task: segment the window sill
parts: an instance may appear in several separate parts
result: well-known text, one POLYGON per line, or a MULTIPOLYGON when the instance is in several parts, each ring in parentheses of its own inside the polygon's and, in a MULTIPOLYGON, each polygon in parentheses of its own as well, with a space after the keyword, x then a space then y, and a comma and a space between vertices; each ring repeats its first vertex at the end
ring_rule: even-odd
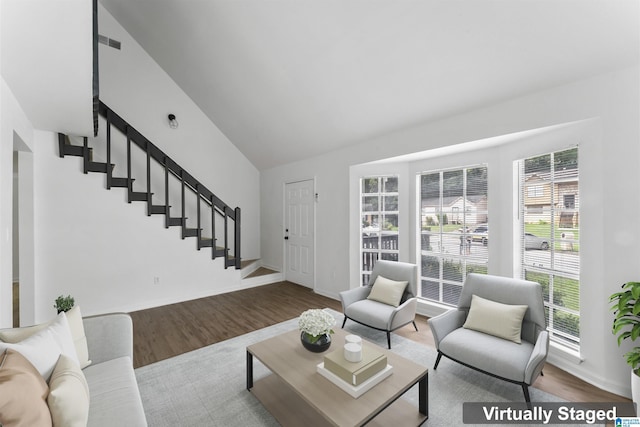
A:
POLYGON ((549 354, 552 359, 560 359, 565 362, 569 362, 573 364, 577 365, 581 364, 584 360, 579 351, 567 347, 551 341, 550 346, 549 354))
POLYGON ((425 316, 430 318, 434 317, 454 308, 456 308, 448 305, 437 303, 432 301, 428 301, 418 298, 418 304, 417 313, 425 316))

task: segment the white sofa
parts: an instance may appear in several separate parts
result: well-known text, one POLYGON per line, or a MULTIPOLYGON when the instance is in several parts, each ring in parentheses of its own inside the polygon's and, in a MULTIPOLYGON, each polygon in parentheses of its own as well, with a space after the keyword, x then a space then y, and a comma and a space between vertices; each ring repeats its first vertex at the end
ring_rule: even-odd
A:
POLYGON ((59 314, 54 320, 36 326, 0 330, 0 417, 0 425, 49 425, 54 424, 77 427, 94 426, 120 426, 135 427, 147 425, 133 366, 133 324, 130 315, 122 313, 108 314, 83 318, 77 307, 63 315, 59 314))

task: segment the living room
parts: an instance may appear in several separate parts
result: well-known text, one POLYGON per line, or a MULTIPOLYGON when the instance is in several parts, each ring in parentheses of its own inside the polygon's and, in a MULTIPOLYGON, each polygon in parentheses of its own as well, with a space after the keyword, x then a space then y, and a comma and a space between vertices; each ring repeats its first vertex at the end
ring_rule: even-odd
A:
MULTIPOLYGON (((628 347, 619 348, 612 333, 608 297, 625 282, 638 279, 640 224, 634 219, 640 209, 640 182, 636 173, 640 159, 637 5, 621 1, 637 28, 629 34, 628 52, 608 57, 602 52, 618 52, 620 45, 597 45, 591 38, 577 58, 597 56, 601 67, 571 75, 555 76, 554 84, 512 91, 516 95, 449 112, 425 121, 418 117, 406 121, 404 126, 361 138, 348 146, 265 167, 257 167, 233 143, 101 3, 98 12, 100 33, 123 43, 120 51, 100 45, 100 98, 207 183, 226 182, 218 190, 223 201, 243 209, 243 259, 260 259, 263 266, 282 272, 287 268, 283 251, 284 184, 312 179, 317 193, 314 292, 336 299, 339 292, 359 285, 359 179, 365 175, 394 173, 400 177, 402 206, 416 206, 416 174, 423 171, 485 163, 489 169, 490 213, 493 241, 489 248, 489 273, 513 277, 516 273, 513 224, 513 160, 580 145, 581 239, 581 338, 579 355, 553 350, 549 358, 554 364, 598 387, 621 395, 630 396, 629 372, 622 356, 628 347), (181 127, 172 131, 163 120, 171 111, 177 115, 181 127), (228 176, 239 178, 230 185, 228 176), (398 158, 419 153, 419 157, 398 158)), ((12 247, 11 177, 14 146, 26 147, 20 174, 32 174, 32 219, 21 217, 21 239, 30 237, 32 256, 20 259, 21 302, 24 325, 45 321, 53 315, 51 304, 58 294, 73 294, 87 315, 116 311, 132 311, 242 289, 239 275, 193 249, 193 242, 181 240, 145 215, 142 207, 124 205, 122 193, 103 191, 103 176, 83 176, 77 163, 57 158, 55 129, 37 126, 13 86, 15 77, 6 76, 3 60, 2 133, 0 172, 2 176, 0 223, 5 237, 1 242, 0 326, 11 326, 12 247)), ((416 261, 416 210, 408 208, 401 220, 401 261, 416 261)), ((423 314, 436 314, 433 307, 425 303, 420 309, 423 314)), ((566 57, 549 55, 554 61, 569 60, 572 52, 565 52, 566 57)), ((2 37, 3 49, 16 41, 2 37)), ((3 32, 8 8, 3 4, 3 32)), ((589 22, 596 34, 599 23, 589 22)))

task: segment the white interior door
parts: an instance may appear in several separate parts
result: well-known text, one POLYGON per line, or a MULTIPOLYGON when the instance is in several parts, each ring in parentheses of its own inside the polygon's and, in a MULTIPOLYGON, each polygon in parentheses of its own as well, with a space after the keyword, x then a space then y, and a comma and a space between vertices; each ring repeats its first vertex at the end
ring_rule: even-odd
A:
POLYGON ((314 288, 314 249, 315 245, 314 238, 314 180, 308 180, 285 184, 285 242, 286 268, 285 279, 310 288, 314 288))

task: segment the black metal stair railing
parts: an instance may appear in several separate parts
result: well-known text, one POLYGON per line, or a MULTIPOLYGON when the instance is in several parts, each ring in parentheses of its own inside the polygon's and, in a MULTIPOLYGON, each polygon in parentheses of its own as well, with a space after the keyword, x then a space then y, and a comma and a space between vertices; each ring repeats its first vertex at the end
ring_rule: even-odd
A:
POLYGON ((139 201, 147 202, 147 215, 161 214, 165 216, 165 227, 180 226, 182 239, 189 237, 197 237, 197 250, 208 247, 212 248, 212 258, 224 257, 224 267, 234 266, 237 270, 241 267, 240 246, 241 242, 240 237, 241 211, 239 207, 232 209, 206 187, 108 107, 100 101, 99 114, 106 119, 106 162, 97 162, 93 160, 93 148, 88 146, 88 138, 84 137, 82 146, 71 144, 70 139, 67 135, 59 134, 59 149, 60 157, 67 155, 83 157, 83 173, 94 172, 106 173, 107 190, 114 187, 127 188, 127 202, 139 201), (115 166, 112 162, 112 127, 118 129, 126 138, 126 177, 118 177, 113 175, 115 166), (146 191, 135 191, 133 185, 135 178, 133 177, 132 150, 134 146, 142 150, 146 157, 146 191), (164 204, 153 204, 152 179, 151 172, 153 160, 164 170, 164 204), (178 180, 180 185, 181 211, 180 216, 171 216, 169 185, 172 178, 178 180), (186 197, 189 193, 196 196, 196 228, 191 228, 187 226, 186 197), (207 208, 211 213, 211 237, 203 236, 203 212, 207 208), (217 245, 216 228, 216 217, 223 219, 223 246, 217 245), (229 220, 233 221, 233 254, 230 254, 229 220))

